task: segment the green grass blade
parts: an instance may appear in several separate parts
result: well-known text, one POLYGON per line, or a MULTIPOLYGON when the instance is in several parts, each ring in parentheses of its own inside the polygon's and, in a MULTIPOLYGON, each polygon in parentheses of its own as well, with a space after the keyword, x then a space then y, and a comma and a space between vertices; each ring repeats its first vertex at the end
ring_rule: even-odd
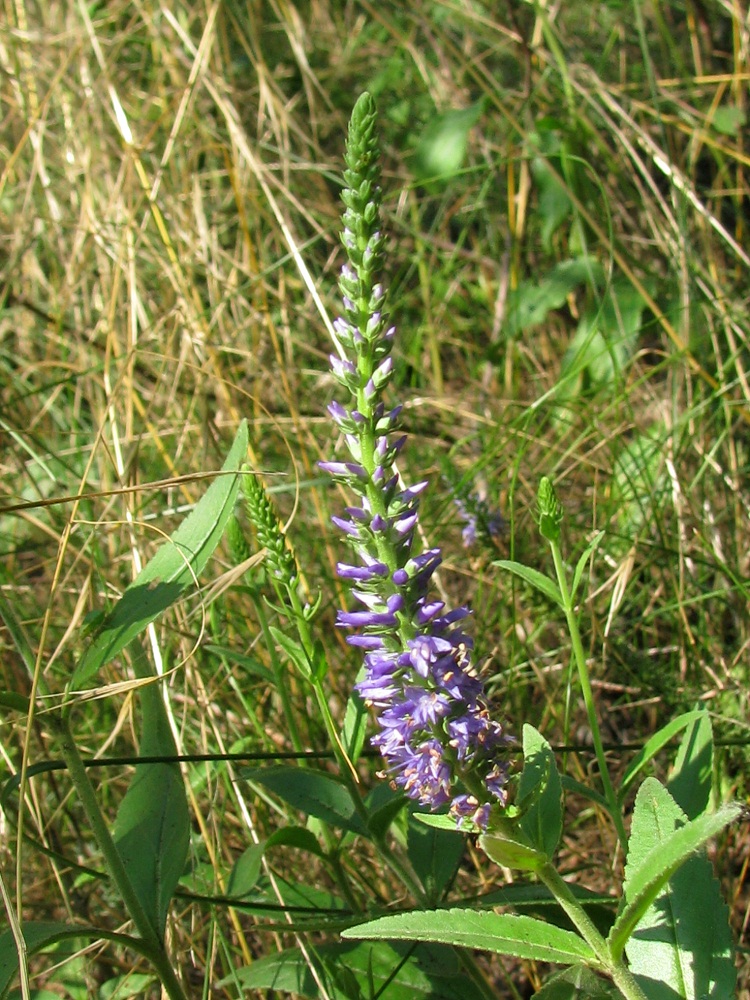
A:
POLYGON ((700 709, 685 713, 673 719, 651 737, 633 760, 625 773, 621 784, 620 797, 623 799, 632 783, 641 771, 665 745, 669 743, 681 730, 699 721, 703 713, 700 709))

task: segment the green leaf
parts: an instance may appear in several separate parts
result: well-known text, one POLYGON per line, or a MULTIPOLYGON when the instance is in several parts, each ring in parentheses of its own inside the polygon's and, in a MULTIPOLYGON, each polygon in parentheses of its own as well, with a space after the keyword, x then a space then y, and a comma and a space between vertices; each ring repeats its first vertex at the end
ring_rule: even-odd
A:
POLYGON ((254 889, 261 874, 262 861, 266 846, 265 840, 255 844, 250 845, 235 862, 228 878, 226 888, 226 896, 240 899, 248 894, 254 889))
POLYGON ((366 801, 368 808, 372 810, 368 817, 368 828, 375 838, 384 836, 400 813, 406 808, 408 801, 401 791, 393 791, 385 785, 379 785, 372 791, 384 789, 388 793, 385 800, 377 799, 371 794, 366 801))
POLYGON ((168 542, 162 545, 128 588, 108 615, 93 641, 74 671, 71 686, 74 690, 80 688, 167 608, 182 597, 202 571, 221 538, 226 524, 233 510, 240 482, 239 470, 247 452, 248 436, 247 424, 243 420, 222 469, 225 474, 217 477, 191 513, 176 530, 168 542))
MULTIPOLYGON (((55 921, 35 922, 28 921, 23 924, 23 935, 28 953, 32 954, 56 942, 72 936, 85 936, 85 931, 81 932, 72 925, 55 921)), ((13 932, 9 929, 0 933, 0 996, 4 995, 18 971, 18 954, 13 932)))
POLYGON ((446 181, 451 179, 459 173, 465 161, 469 132, 479 119, 483 111, 485 103, 483 98, 466 109, 452 110, 433 117, 423 131, 415 151, 414 168, 418 180, 423 183, 437 180, 446 181))
POLYGON ((184 786, 178 765, 171 763, 151 763, 138 765, 135 776, 119 808, 113 833, 117 848, 141 904, 159 936, 163 936, 168 908, 176 886, 183 872, 189 841, 189 820, 184 786))
POLYGON ((649 739, 630 764, 626 771, 621 784, 620 799, 623 800, 636 777, 664 746, 668 744, 681 730, 698 721, 702 715, 702 710, 696 710, 684 714, 672 720, 659 730, 649 739))
POLYGON ((610 812, 610 805, 604 795, 586 785, 572 778, 568 775, 561 776, 561 783, 565 792, 578 795, 597 804, 606 812, 610 812))
POLYGON ((518 288, 509 294, 507 316, 504 326, 508 336, 514 337, 543 323, 551 311, 559 309, 565 305, 568 295, 581 284, 590 284, 601 279, 602 271, 601 266, 592 256, 583 256, 557 264, 545 278, 520 282, 518 288))
POLYGON ((549 744, 535 728, 525 723, 523 732, 524 765, 519 784, 518 795, 518 804, 523 811, 519 821, 519 825, 529 843, 551 860, 557 848, 562 832, 562 788, 553 752, 549 744), (524 802, 527 798, 532 800, 528 808, 524 808, 524 802))
POLYGON ((618 960, 635 929, 678 868, 710 839, 740 815, 742 807, 737 804, 726 805, 713 814, 705 814, 676 828, 677 817, 681 812, 665 788, 655 778, 647 778, 639 790, 635 803, 632 828, 629 842, 624 891, 625 905, 614 924, 609 939, 612 954, 618 960))
POLYGON ((13 691, 3 690, 0 693, 0 707, 1 707, 26 714, 30 710, 31 704, 30 700, 26 697, 13 691))
POLYGON ((562 971, 549 978, 542 987, 534 995, 534 1000, 622 1000, 623 994, 611 983, 602 979, 584 965, 578 965, 562 971))
POLYGON ((563 358, 557 395, 562 401, 578 394, 583 387, 589 385, 596 387, 611 385, 620 375, 637 346, 646 301, 628 280, 616 279, 609 284, 603 297, 590 304, 581 317, 577 330, 563 358))
POLYGON ((226 894, 230 897, 240 899, 248 895, 254 890, 261 875, 263 857, 272 847, 285 846, 303 850, 322 858, 324 854, 316 837, 309 829, 296 826, 287 826, 278 830, 267 839, 247 848, 235 862, 227 882, 226 894))
POLYGON ((456 835, 454 821, 453 830, 449 831, 426 825, 412 813, 409 818, 407 833, 407 851, 409 859, 426 893, 425 904, 429 906, 438 904, 454 878, 465 849, 465 837, 456 835))
POLYGON ((351 911, 345 901, 336 896, 332 892, 321 889, 310 883, 308 872, 302 872, 300 878, 308 878, 307 882, 298 883, 285 880, 277 871, 272 886, 263 874, 255 887, 242 900, 234 900, 232 905, 246 913, 258 915, 268 920, 269 912, 279 911, 279 896, 283 906, 287 907, 297 923, 314 921, 318 928, 322 929, 333 921, 338 930, 342 919, 351 920, 351 911))
POLYGON ((550 251, 552 237, 562 223, 571 213, 572 203, 565 185, 559 177, 557 172, 553 171, 547 159, 540 157, 534 157, 531 162, 531 171, 539 191, 538 206, 538 213, 542 223, 542 243, 545 250, 550 251))
POLYGON ((612 500, 619 508, 617 523, 619 534, 628 539, 635 537, 639 531, 649 527, 654 517, 654 509, 658 510, 664 496, 668 496, 671 488, 664 466, 664 442, 670 434, 663 421, 657 421, 625 443, 615 461, 612 485, 612 500))
POLYGON ((479 839, 479 845, 492 860, 499 865, 526 871, 538 871, 548 860, 547 854, 532 846, 521 829, 517 820, 503 817, 498 818, 492 817, 489 829, 479 839))
POLYGON ((288 846, 311 853, 322 858, 326 855, 314 833, 307 828, 296 826, 286 826, 275 831, 266 841, 266 850, 278 846, 288 846))
MULTIPOLYGON (((96 1000, 141 1000, 145 997, 152 996, 154 991, 157 987, 156 977, 152 974, 145 974, 137 973, 132 970, 128 970, 123 975, 114 977, 106 981, 98 988, 96 1000)), ((59 995, 54 994, 52 1000, 59 1000, 59 995)), ((42 999, 35 996, 35 1000, 42 999)))
MULTIPOLYGON (((121 947, 126 942, 135 952, 142 953, 142 947, 139 939, 109 931, 104 928, 53 921, 26 921, 23 925, 23 935, 28 955, 32 955, 61 941, 77 939, 99 941, 103 939, 116 941, 121 947)), ((0 935, 0 998, 5 996, 18 970, 18 958, 15 940, 11 930, 5 930, 0 935)))
POLYGON ((244 779, 263 785, 293 807, 308 815, 313 816, 335 827, 339 827, 358 834, 367 835, 367 831, 357 813, 351 794, 344 784, 329 774, 309 768, 282 766, 241 769, 240 774, 244 779))
MULTIPOLYGON (((163 937, 168 908, 178 882, 183 872, 189 844, 190 820, 184 783, 179 764, 166 762, 138 764, 132 781, 118 809, 113 831, 113 837, 129 878, 143 908, 159 937, 163 937)), ((176 749, 162 694, 162 681, 155 679, 150 663, 139 641, 134 639, 129 646, 134 671, 139 678, 154 680, 138 689, 142 717, 139 753, 143 757, 175 756, 176 749)))
POLYGON ((440 942, 460 947, 474 948, 523 959, 568 964, 596 961, 593 951, 578 935, 531 917, 458 909, 415 912, 388 916, 342 931, 343 938, 359 938, 440 942))
MULTIPOLYGON (((465 973, 454 952, 438 946, 424 945, 411 946, 395 943, 381 942, 371 943, 339 942, 315 947, 316 969, 330 1000, 357 1000, 368 997, 376 997, 381 1000, 483 1000, 484 995, 465 973)), ((318 1000, 322 995, 310 968, 310 958, 296 947, 255 961, 251 966, 238 969, 236 976, 244 990, 272 990, 318 1000)), ((226 978, 220 986, 233 984, 236 980, 234 975, 226 978)))
POLYGON ((457 821, 446 813, 414 813, 413 816, 415 820, 427 826, 435 828, 440 830, 449 831, 455 834, 462 835, 462 829, 457 826, 457 821))
POLYGON ((270 684, 274 683, 275 676, 272 670, 263 664, 255 657, 243 654, 224 645, 206 644, 201 647, 206 652, 211 653, 239 666, 243 669, 247 675, 255 675, 270 684))
MULTIPOLYGON (((342 742, 348 758, 354 765, 360 757, 365 740, 368 720, 368 713, 364 701, 353 686, 345 712, 342 735, 342 742)), ((355 680, 355 684, 364 678, 366 668, 362 667, 355 680)))
POLYGON ((298 670, 302 678, 306 680, 310 680, 312 676, 312 665, 302 645, 299 641, 275 626, 269 626, 269 629, 274 639, 279 645, 292 663, 298 670))
MULTIPOLYGON (((646 994, 654 1000, 669 1000, 675 996, 689 1000, 721 1000, 734 994, 736 978, 727 909, 707 858, 702 854, 690 856, 661 888, 625 945, 631 971, 639 980, 646 994)), ((654 850, 668 845, 675 832, 685 830, 686 816, 667 790, 654 779, 647 779, 647 792, 636 798, 630 851, 625 873, 625 899, 630 906, 641 873, 654 850)))
POLYGON ((741 107, 722 106, 715 109, 711 119, 711 123, 714 129, 723 135, 732 137, 736 137, 746 124, 747 118, 745 111, 741 107))
POLYGON ((563 601, 561 593, 557 585, 553 580, 536 570, 514 561, 508 560, 497 560, 492 564, 511 572, 525 581, 542 593, 559 606, 563 607, 563 601))
POLYGON ((711 794, 713 771, 713 741, 711 721, 708 712, 704 710, 698 710, 701 717, 688 723, 667 786, 670 793, 689 819, 695 819, 707 808, 711 794))

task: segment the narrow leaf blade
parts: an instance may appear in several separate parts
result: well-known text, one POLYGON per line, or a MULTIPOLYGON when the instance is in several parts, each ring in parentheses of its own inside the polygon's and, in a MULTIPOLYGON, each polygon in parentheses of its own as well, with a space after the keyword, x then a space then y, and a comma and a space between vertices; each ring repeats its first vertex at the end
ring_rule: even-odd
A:
MULTIPOLYGON (((625 945, 630 967, 647 995, 655 1000, 667 1000, 675 996, 690 1000, 720 1000, 735 993, 736 975, 727 910, 707 857, 703 853, 690 856, 661 888, 625 945)), ((633 880, 648 862, 653 845, 668 844, 674 833, 685 827, 686 815, 667 790, 652 779, 645 794, 638 797, 633 817, 632 848, 626 868, 625 899, 631 898, 633 880)))
POLYGON ((708 712, 703 710, 700 718, 691 722, 686 728, 667 787, 670 793, 690 820, 698 817, 708 806, 711 792, 713 775, 713 739, 711 722, 708 712))
POLYGON ((243 769, 240 773, 243 778, 263 785, 293 807, 332 825, 360 834, 368 834, 357 813, 352 797, 346 786, 328 774, 308 768, 279 766, 275 767, 243 769))
POLYGON ((700 719, 703 711, 691 711, 673 719, 651 737, 633 760, 624 775, 621 787, 621 797, 624 797, 627 791, 640 772, 653 757, 681 731, 694 722, 700 719))
POLYGON ((726 805, 714 813, 705 814, 668 833, 659 811, 666 792, 657 780, 649 777, 643 784, 635 801, 640 820, 637 824, 635 811, 629 847, 629 859, 624 888, 626 905, 613 925, 609 940, 613 955, 619 957, 635 928, 676 870, 709 840, 740 815, 742 807, 737 804, 726 805), (654 818, 648 822, 648 813, 654 818))
POLYGON ((532 568, 511 560, 498 560, 493 564, 511 572, 545 595, 554 603, 562 608, 563 600, 559 588, 551 579, 540 572, 532 568))
POLYGON ((193 510, 138 575, 109 614, 73 674, 72 689, 80 688, 167 608, 179 599, 194 582, 218 544, 234 507, 240 481, 239 471, 246 454, 248 442, 247 424, 243 420, 221 471, 228 474, 217 477, 193 510))
POLYGON ((552 962, 564 965, 596 961, 593 951, 578 935, 531 917, 458 909, 446 910, 424 911, 386 916, 344 931, 342 936, 346 938, 359 938, 439 942, 462 947, 474 948, 523 959, 552 962))

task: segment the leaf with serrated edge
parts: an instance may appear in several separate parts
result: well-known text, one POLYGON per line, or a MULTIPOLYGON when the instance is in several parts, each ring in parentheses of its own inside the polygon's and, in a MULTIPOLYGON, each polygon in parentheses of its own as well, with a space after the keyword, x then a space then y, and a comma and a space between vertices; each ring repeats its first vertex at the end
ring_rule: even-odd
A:
MULTIPOLYGON (((674 831, 662 841, 657 840, 649 831, 645 831, 643 844, 637 829, 630 839, 629 854, 633 853, 633 863, 629 862, 629 871, 625 886, 625 906, 615 922, 609 936, 610 950, 618 961, 628 939, 665 884, 681 864, 740 814, 742 808, 737 804, 729 804, 712 814, 705 814, 674 831), (634 863, 640 857, 640 863, 634 863)), ((656 779, 648 778, 640 789, 636 802, 661 801, 661 796, 654 788, 663 789, 656 779)))
POLYGON ((345 930, 341 936, 347 938, 428 941, 484 950, 528 960, 545 961, 561 964, 594 963, 596 959, 592 949, 576 934, 528 916, 451 909, 447 910, 422 911, 388 916, 345 930))
MULTIPOLYGON (((687 1000, 721 1000, 735 993, 736 977, 727 909, 707 858, 703 852, 688 858, 663 887, 638 924, 625 946, 630 968, 649 997, 662 1000, 678 996, 687 1000)), ((632 847, 625 870, 625 894, 628 899, 631 871, 641 868, 654 842, 663 843, 686 822, 686 815, 664 787, 652 780, 649 784, 646 795, 638 797, 633 817, 632 847)))

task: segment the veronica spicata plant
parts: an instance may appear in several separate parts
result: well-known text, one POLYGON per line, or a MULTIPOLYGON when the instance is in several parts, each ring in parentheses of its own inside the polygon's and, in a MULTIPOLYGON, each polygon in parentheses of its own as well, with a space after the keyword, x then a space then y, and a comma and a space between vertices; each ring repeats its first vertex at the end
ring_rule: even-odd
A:
POLYGON ((349 395, 348 406, 334 401, 328 410, 342 433, 351 460, 322 462, 320 466, 348 485, 358 499, 345 518, 333 518, 351 547, 352 559, 338 565, 339 575, 350 582, 359 610, 338 612, 337 625, 358 631, 347 638, 350 644, 365 649, 366 676, 356 687, 367 703, 375 708, 379 731, 372 741, 384 757, 391 780, 422 805, 433 809, 448 804, 450 815, 486 828, 492 803, 506 803, 506 765, 497 752, 505 741, 502 725, 490 716, 479 677, 472 663, 472 642, 459 624, 469 615, 466 607, 447 611, 443 602, 429 599, 429 585, 442 557, 439 548, 418 551, 415 542, 420 495, 427 483, 404 487, 394 462, 406 439, 398 434, 402 407, 386 408, 384 395, 393 373, 392 348, 396 330, 388 322, 382 278, 384 243, 380 214, 379 164, 374 103, 367 93, 354 106, 347 143, 342 241, 348 258, 339 278, 344 310, 334 327, 341 355, 331 357, 333 375, 349 395))

